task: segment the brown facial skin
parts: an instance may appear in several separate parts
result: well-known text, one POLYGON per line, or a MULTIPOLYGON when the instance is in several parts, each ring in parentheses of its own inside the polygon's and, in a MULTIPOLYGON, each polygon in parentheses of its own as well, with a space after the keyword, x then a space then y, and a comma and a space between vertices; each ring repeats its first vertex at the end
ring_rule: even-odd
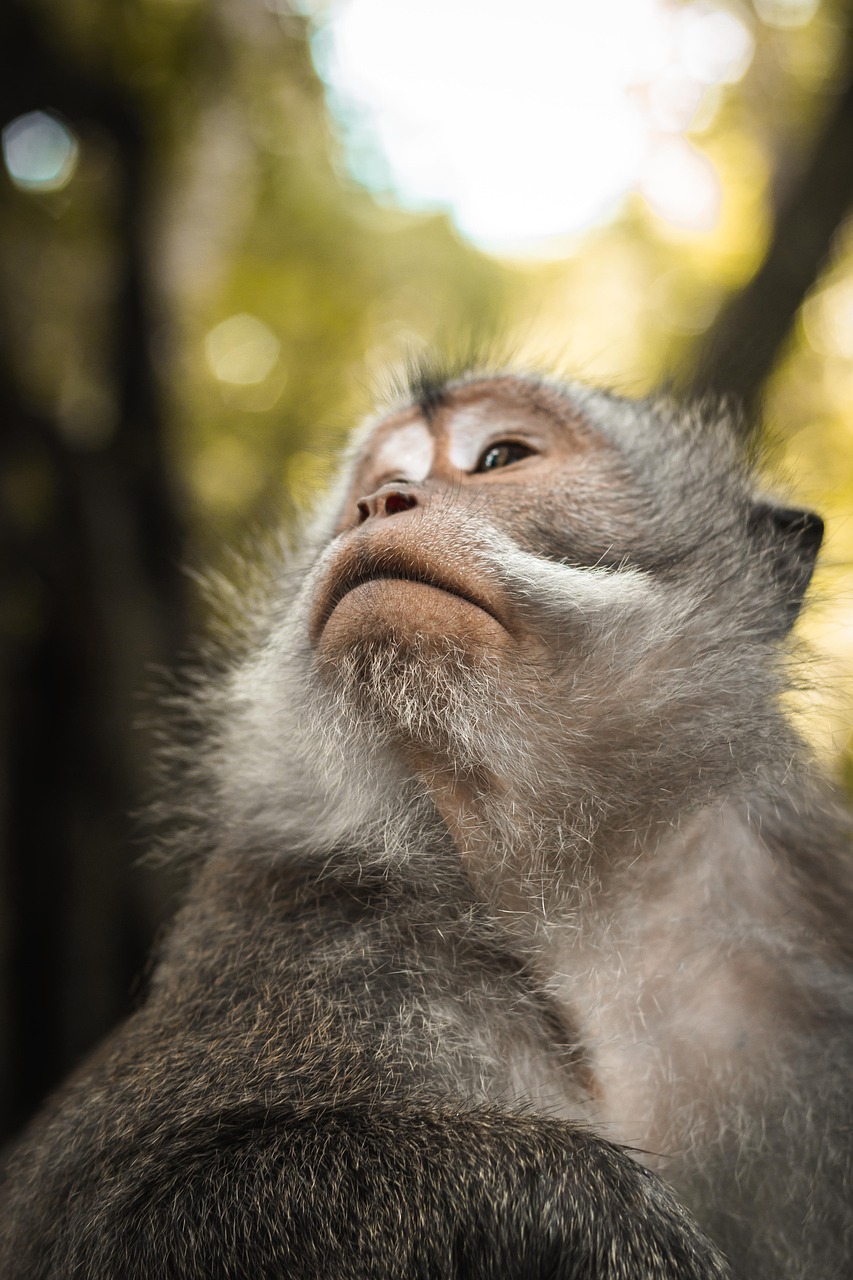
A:
POLYGON ((465 518, 472 512, 511 536, 520 546, 540 552, 544 529, 549 530, 555 552, 570 555, 576 545, 582 559, 594 562, 626 537, 629 512, 621 513, 616 454, 553 393, 506 378, 472 383, 459 388, 428 422, 418 408, 407 409, 382 422, 374 431, 356 467, 337 530, 338 544, 311 615, 310 635, 321 658, 330 659, 361 640, 389 633, 397 643, 451 640, 470 653, 519 651, 538 642, 494 581, 488 581, 466 542, 465 518), (606 508, 609 521, 596 530, 571 525, 572 510, 587 511, 606 508), (596 491, 606 502, 595 502, 596 491))

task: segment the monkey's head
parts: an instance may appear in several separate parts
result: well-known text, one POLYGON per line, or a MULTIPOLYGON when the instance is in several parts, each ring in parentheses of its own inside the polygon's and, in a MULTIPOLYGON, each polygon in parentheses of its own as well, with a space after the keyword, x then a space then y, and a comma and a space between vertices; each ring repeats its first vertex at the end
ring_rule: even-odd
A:
POLYGON ((726 622, 730 631, 751 643, 787 632, 809 579, 822 528, 819 518, 753 500, 734 434, 710 422, 703 435, 690 423, 673 424, 663 411, 509 376, 465 379, 387 416, 373 427, 355 461, 335 530, 316 577, 308 630, 319 667, 334 680, 338 667, 364 677, 368 656, 382 655, 383 674, 392 689, 394 673, 450 662, 460 670, 487 670, 520 692, 550 671, 585 664, 589 643, 605 645, 627 613, 639 627, 654 607, 700 610, 704 628, 726 622), (740 591, 733 572, 749 585, 740 591))
POLYGON ((776 717, 780 640, 789 630, 810 577, 823 526, 817 517, 759 499, 737 432, 723 414, 689 414, 662 402, 634 403, 586 389, 503 375, 452 380, 386 415, 366 433, 342 485, 339 502, 320 529, 302 587, 284 625, 274 623, 263 660, 267 680, 290 665, 287 699, 272 686, 260 700, 258 662, 253 667, 254 736, 264 723, 277 725, 278 767, 286 772, 285 758, 307 749, 327 791, 356 809, 381 773, 398 795, 407 771, 437 786, 450 778, 472 790, 494 784, 518 806, 586 806, 591 794, 623 809, 678 793, 683 813, 683 787, 697 787, 697 803, 732 785, 732 770, 756 768, 756 726, 776 717), (347 763, 355 756, 364 763, 358 786, 347 763))

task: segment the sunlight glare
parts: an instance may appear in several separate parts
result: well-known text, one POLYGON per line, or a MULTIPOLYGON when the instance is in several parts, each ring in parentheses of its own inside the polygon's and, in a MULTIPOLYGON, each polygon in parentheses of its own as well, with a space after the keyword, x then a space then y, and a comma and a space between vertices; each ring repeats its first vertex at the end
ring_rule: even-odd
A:
MULTIPOLYGON (((487 250, 514 251, 581 231, 613 215, 628 191, 641 189, 660 216, 696 231, 709 229, 720 207, 711 163, 679 136, 688 129, 706 95, 744 75, 753 54, 753 35, 736 11, 698 0, 681 7, 657 0, 530 0, 522 12, 508 0, 439 0, 401 5, 398 0, 339 0, 317 38, 314 52, 344 132, 367 129, 384 155, 394 192, 408 207, 450 209, 462 233, 487 250), (679 175, 691 188, 680 194, 674 190, 679 175)), ((355 176, 374 188, 376 165, 359 163, 357 149, 350 154, 355 176)))

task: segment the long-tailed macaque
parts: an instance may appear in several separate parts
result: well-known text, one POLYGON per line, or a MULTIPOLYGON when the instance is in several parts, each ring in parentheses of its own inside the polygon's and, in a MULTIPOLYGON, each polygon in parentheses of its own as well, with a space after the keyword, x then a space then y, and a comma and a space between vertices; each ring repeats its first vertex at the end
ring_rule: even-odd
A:
POLYGON ((571 1277, 588 1280, 848 1280, 853 1273, 853 913, 850 819, 780 710, 791 658, 785 647, 822 539, 821 519, 763 496, 733 427, 720 412, 691 412, 521 376, 471 374, 446 381, 424 379, 370 428, 299 554, 270 564, 238 654, 187 697, 196 732, 175 752, 182 840, 198 859, 192 891, 163 947, 144 1005, 55 1097, 22 1140, 6 1175, 0 1267, 4 1280, 211 1280, 571 1277))

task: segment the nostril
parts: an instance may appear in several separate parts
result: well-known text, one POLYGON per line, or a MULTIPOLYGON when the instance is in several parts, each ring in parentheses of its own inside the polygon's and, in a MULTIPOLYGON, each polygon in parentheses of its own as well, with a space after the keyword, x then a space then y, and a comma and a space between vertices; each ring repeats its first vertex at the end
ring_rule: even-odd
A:
POLYGON ((383 488, 365 498, 359 499, 356 504, 358 515, 358 523, 362 524, 370 518, 391 516, 412 509, 418 505, 418 499, 412 494, 402 489, 398 490, 389 487, 387 490, 383 488))
POLYGON ((399 492, 393 492, 385 496, 384 501, 384 506, 385 514, 389 516, 398 513, 411 509, 416 505, 416 499, 412 495, 399 492))

